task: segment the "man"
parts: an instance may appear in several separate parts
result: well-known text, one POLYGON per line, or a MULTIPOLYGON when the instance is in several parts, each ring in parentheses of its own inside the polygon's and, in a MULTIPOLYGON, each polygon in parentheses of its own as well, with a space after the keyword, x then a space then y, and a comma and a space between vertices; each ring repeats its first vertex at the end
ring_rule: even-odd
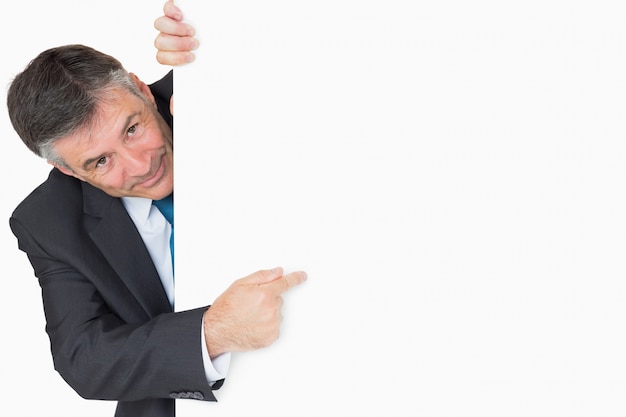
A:
POLYGON ((12 124, 28 148, 54 166, 47 180, 35 190, 15 209, 9 223, 22 251, 26 252, 40 283, 55 369, 82 397, 118 401, 116 416, 174 417, 176 397, 215 401, 212 391, 222 386, 231 352, 245 351, 268 346, 278 337, 282 292, 306 280, 306 274, 298 271, 284 276, 281 268, 259 271, 234 282, 212 305, 185 312, 173 312, 173 271, 169 243, 173 227, 155 205, 173 195, 173 144, 170 99, 172 94, 171 73, 150 87, 108 55, 82 45, 68 45, 43 51, 11 82, 7 102, 12 124))

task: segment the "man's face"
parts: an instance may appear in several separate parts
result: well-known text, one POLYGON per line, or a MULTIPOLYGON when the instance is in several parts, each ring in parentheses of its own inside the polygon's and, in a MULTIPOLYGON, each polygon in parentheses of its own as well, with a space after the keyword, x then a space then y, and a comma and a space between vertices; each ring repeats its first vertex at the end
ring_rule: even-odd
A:
POLYGON ((65 174, 73 176, 94 186, 115 197, 142 197, 158 200, 170 194, 173 190, 173 154, 171 129, 158 113, 149 89, 143 83, 140 87, 146 100, 122 89, 116 90, 100 106, 96 122, 91 125, 57 141, 54 146, 56 152, 70 168, 56 166, 65 174))

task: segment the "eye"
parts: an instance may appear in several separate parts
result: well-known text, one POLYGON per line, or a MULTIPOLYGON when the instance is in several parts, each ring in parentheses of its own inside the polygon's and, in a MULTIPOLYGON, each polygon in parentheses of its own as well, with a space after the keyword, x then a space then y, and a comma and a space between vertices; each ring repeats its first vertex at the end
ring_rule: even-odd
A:
POLYGON ((107 162, 107 157, 102 157, 96 161, 96 167, 100 167, 106 164, 107 162))
POLYGON ((136 133, 137 129, 137 124, 135 124, 128 128, 127 133, 128 136, 131 136, 136 133))

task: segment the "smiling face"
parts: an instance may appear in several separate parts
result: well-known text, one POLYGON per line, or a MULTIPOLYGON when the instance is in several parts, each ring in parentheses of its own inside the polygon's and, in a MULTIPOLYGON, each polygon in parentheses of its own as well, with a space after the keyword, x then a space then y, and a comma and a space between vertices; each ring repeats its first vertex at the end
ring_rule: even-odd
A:
POLYGON ((148 86, 135 79, 144 98, 122 89, 115 89, 107 95, 100 105, 98 114, 92 124, 56 141, 53 147, 58 156, 65 162, 66 166, 54 165, 67 175, 73 176, 94 186, 115 197, 143 197, 157 200, 165 197, 173 191, 173 154, 171 129, 159 114, 148 86))

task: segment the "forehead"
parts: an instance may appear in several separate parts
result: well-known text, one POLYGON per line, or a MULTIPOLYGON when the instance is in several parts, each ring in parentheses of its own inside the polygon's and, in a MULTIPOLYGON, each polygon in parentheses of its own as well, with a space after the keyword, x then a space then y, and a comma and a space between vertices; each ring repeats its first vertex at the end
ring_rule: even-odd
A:
POLYGON ((92 130, 98 126, 106 126, 116 122, 120 117, 129 112, 135 113, 144 109, 146 102, 144 97, 133 93, 127 90, 119 88, 117 88, 104 92, 98 101, 95 113, 90 124, 85 127, 89 130, 92 130))
POLYGON ((88 124, 75 133, 76 139, 86 139, 94 146, 94 141, 98 142, 108 138, 112 135, 117 136, 123 135, 132 118, 143 114, 148 110, 145 101, 140 97, 125 90, 116 90, 106 94, 99 102, 94 116, 88 124))

